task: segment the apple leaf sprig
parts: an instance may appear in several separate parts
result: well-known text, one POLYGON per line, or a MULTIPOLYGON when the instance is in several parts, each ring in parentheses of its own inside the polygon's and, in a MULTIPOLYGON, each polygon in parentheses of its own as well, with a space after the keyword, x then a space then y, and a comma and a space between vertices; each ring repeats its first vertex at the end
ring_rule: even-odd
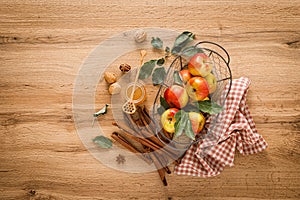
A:
POLYGON ((195 140, 195 135, 192 129, 192 124, 190 119, 189 116, 188 112, 186 112, 183 110, 179 110, 175 115, 175 121, 176 119, 175 126, 175 131, 174 135, 175 137, 179 137, 184 132, 186 136, 193 140, 195 140))
POLYGON ((160 59, 155 60, 151 60, 149 61, 144 63, 140 70, 139 75, 139 79, 142 80, 147 78, 153 73, 152 77, 152 81, 153 85, 158 85, 162 83, 163 83, 164 79, 165 79, 166 73, 165 67, 161 66, 165 63, 164 57, 160 59))
MULTIPOLYGON (((187 31, 185 31, 179 35, 175 40, 175 41, 173 46, 171 50, 168 46, 164 48, 165 53, 164 57, 158 59, 154 59, 144 63, 140 70, 139 77, 140 80, 146 79, 152 75, 152 81, 153 85, 158 85, 162 84, 167 74, 164 66, 162 65, 165 63, 165 59, 171 55, 179 55, 183 56, 190 57, 196 54, 196 53, 203 52, 201 49, 194 46, 190 46, 186 47, 186 45, 190 43, 194 40, 195 36, 196 35, 191 32, 187 31)), ((151 41, 151 45, 156 49, 162 50, 163 48, 163 41, 158 37, 154 38, 154 36, 151 41)), ((181 80, 179 79, 174 79, 177 80, 181 80)))
POLYGON ((203 111, 201 112, 207 113, 212 115, 213 114, 217 114, 223 111, 223 107, 216 103, 210 100, 204 100, 206 101, 201 101, 195 102, 195 104, 198 110, 203 111))
MULTIPOLYGON (((197 53, 203 52, 203 50, 194 46, 189 46, 187 47, 185 46, 192 42, 195 38, 195 34, 191 32, 187 31, 184 31, 176 38, 173 46, 171 50, 170 49, 167 45, 167 47, 165 47, 165 57, 167 57, 171 54, 176 55, 180 55, 188 57, 190 57, 196 54, 197 53)), ((152 46, 156 49, 163 49, 163 41, 158 37, 154 38, 154 36, 151 41, 152 46)))

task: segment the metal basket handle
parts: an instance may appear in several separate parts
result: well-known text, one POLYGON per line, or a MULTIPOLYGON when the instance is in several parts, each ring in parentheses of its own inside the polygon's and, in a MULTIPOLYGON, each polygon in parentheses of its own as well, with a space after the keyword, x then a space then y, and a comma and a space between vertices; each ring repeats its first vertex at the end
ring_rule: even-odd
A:
POLYGON ((225 59, 222 55, 215 51, 214 50, 203 47, 200 48, 208 50, 217 54, 223 59, 225 63, 229 66, 230 61, 230 57, 227 51, 220 45, 216 43, 208 41, 201 41, 197 43, 196 42, 195 47, 202 44, 208 44, 213 45, 217 47, 221 50, 226 54, 227 59, 225 59))

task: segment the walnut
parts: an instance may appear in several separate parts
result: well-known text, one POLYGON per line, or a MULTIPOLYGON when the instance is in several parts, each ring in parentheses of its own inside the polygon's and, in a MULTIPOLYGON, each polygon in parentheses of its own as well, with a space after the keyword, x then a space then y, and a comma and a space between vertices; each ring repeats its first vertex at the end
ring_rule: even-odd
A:
POLYGON ((117 77, 115 73, 107 72, 105 72, 104 75, 104 77, 107 83, 112 84, 110 83, 115 83, 117 81, 117 77))
POLYGON ((114 83, 110 85, 108 90, 109 92, 109 94, 119 94, 121 91, 121 87, 118 83, 114 83))
POLYGON ((147 36, 147 33, 142 29, 140 29, 136 31, 134 37, 135 41, 139 43, 140 43, 146 40, 147 36))
POLYGON ((121 64, 119 68, 123 73, 125 73, 131 70, 131 66, 127 64, 121 64))

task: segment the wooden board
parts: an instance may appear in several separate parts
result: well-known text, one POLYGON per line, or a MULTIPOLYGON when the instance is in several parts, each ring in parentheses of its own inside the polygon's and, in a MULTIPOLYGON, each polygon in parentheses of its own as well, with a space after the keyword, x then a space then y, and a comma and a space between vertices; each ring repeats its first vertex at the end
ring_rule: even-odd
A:
MULTIPOLYGON (((277 1, 195 1, 191 0, 181 1, 149 1, 125 0, 121 2, 113 0, 98 0, 66 1, 0 0, 0 6, 0 139, 0 199, 192 199, 300 199, 300 148, 300 99, 299 62, 300 26, 300 1, 277 1), (225 169, 221 175, 211 178, 202 178, 168 175, 169 187, 163 187, 156 172, 143 174, 133 174, 121 172, 105 167, 90 155, 81 142, 74 127, 72 111, 72 93, 76 76, 84 60, 95 47, 106 38, 124 31, 140 27, 159 27, 173 29, 179 31, 189 30, 197 34, 200 39, 218 42, 228 50, 232 58, 231 67, 235 78, 246 76, 253 80, 248 97, 248 102, 259 132, 267 140, 269 147, 265 152, 249 156, 236 155, 234 167, 225 169)), ((111 118, 108 114, 102 124, 105 130, 111 131, 110 122, 111 118)), ((103 99, 100 103, 105 103, 107 99, 103 99)))

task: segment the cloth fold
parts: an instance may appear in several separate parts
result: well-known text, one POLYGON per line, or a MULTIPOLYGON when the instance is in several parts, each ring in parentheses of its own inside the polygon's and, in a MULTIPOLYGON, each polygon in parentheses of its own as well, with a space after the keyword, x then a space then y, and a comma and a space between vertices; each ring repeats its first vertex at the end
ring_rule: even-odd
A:
MULTIPOLYGON (((187 175, 205 177, 215 176, 221 173, 225 166, 233 166, 235 151, 238 150, 241 154, 246 155, 256 153, 264 150, 268 145, 261 135, 259 135, 252 117, 250 114, 248 106, 246 103, 246 98, 250 82, 249 78, 242 77, 241 78, 233 80, 230 91, 225 101, 223 111, 218 116, 212 116, 208 121, 208 134, 204 139, 199 141, 199 143, 192 145, 187 151, 180 163, 175 168, 174 173, 180 175, 187 175)), ((224 91, 228 90, 228 85, 224 91)))

